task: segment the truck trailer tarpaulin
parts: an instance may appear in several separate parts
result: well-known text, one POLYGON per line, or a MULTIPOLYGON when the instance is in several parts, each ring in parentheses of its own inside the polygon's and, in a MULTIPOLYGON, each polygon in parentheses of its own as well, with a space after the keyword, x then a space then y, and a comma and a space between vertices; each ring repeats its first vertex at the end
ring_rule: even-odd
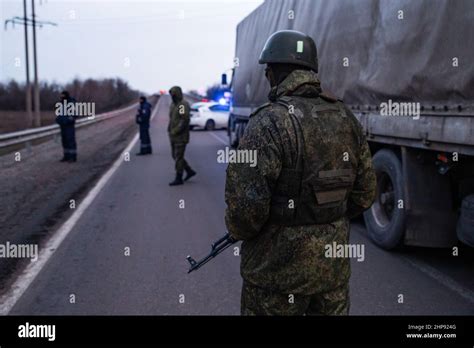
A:
POLYGON ((269 90, 263 73, 264 67, 255 68, 260 53, 267 38, 277 30, 290 29, 301 31, 311 36, 316 42, 319 58, 319 73, 323 88, 333 93, 350 105, 377 105, 388 99, 419 102, 426 108, 459 105, 465 109, 474 107, 474 50, 470 43, 474 38, 474 2, 470 0, 420 0, 416 1, 406 0, 395 1, 383 0, 273 0, 265 2, 237 25, 236 57, 238 62, 233 82, 235 107, 255 107, 265 102, 269 90))

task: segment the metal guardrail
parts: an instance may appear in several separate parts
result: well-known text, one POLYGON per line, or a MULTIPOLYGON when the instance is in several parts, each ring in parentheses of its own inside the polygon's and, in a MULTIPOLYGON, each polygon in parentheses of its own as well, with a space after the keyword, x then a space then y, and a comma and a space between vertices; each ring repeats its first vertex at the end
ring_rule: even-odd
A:
MULTIPOLYGON (((28 129, 21 131, 13 132, 0 135, 0 149, 3 153, 8 148, 18 146, 23 143, 27 147, 31 145, 31 142, 60 133, 60 129, 58 125, 50 125, 50 126, 28 129)), ((127 107, 98 115, 90 118, 79 119, 76 123, 76 128, 79 128, 112 118, 122 113, 137 107, 136 103, 127 107)))

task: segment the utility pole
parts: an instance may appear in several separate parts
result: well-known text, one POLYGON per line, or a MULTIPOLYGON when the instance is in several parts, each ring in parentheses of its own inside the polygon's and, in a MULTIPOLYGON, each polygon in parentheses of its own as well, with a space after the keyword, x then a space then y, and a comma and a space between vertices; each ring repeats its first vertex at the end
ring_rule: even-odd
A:
POLYGON ((40 94, 38 82, 38 73, 37 56, 36 33, 36 29, 35 0, 31 0, 32 12, 33 39, 33 45, 34 77, 34 107, 35 111, 34 124, 37 128, 41 126, 40 105, 40 94))
POLYGON ((36 20, 35 7, 35 0, 31 0, 32 10, 32 19, 27 17, 27 1, 23 0, 24 9, 24 13, 23 17, 16 16, 5 21, 5 31, 7 28, 9 23, 11 23, 14 29, 16 23, 24 26, 26 66, 26 109, 28 116, 29 126, 41 126, 40 109, 40 94, 38 82, 37 46, 36 39, 36 28, 38 25, 41 29, 43 25, 50 25, 57 26, 57 24, 49 21, 40 21, 36 20), (32 114, 32 98, 31 94, 32 90, 30 81, 29 66, 29 54, 28 31, 27 26, 33 26, 33 44, 34 82, 34 118, 32 114))
POLYGON ((24 25, 25 47, 25 55, 26 77, 26 108, 27 116, 28 128, 33 126, 32 109, 31 86, 30 82, 29 69, 29 54, 28 39, 27 16, 27 4, 26 0, 23 0, 24 20, 24 25))

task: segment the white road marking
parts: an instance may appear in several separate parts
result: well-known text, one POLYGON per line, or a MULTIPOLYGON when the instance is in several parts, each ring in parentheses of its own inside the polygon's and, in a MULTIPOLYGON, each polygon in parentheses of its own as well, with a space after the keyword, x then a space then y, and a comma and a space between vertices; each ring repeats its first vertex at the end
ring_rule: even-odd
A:
MULTIPOLYGON (((10 290, 0 298, 0 315, 8 315, 14 306, 33 282, 48 261, 64 240, 72 230, 81 217, 123 162, 123 154, 131 151, 138 139, 138 134, 136 134, 119 157, 115 161, 112 166, 100 179, 90 191, 75 211, 50 238, 39 253, 38 259, 34 262, 31 262, 22 272, 15 281, 10 290)), ((160 99, 157 104, 151 118, 152 120, 157 113, 162 99, 160 99)))
POLYGON ((474 292, 464 287, 450 277, 446 275, 432 267, 422 262, 417 260, 413 260, 403 257, 408 263, 418 270, 432 278, 438 282, 456 293, 465 299, 474 304, 474 292))
POLYGON ((215 132, 209 131, 211 132, 206 132, 211 135, 225 145, 228 146, 228 141, 226 141, 221 138, 214 133, 215 132))

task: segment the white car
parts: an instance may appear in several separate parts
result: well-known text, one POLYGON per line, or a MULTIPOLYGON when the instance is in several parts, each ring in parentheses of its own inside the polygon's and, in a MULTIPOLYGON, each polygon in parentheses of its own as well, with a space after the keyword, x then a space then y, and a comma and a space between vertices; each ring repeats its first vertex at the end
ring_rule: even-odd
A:
POLYGON ((211 130, 221 128, 225 128, 228 126, 228 122, 230 111, 229 105, 224 105, 214 102, 210 102, 206 103, 200 102, 202 103, 196 103, 191 106, 190 129, 198 128, 202 128, 207 130, 211 130))

